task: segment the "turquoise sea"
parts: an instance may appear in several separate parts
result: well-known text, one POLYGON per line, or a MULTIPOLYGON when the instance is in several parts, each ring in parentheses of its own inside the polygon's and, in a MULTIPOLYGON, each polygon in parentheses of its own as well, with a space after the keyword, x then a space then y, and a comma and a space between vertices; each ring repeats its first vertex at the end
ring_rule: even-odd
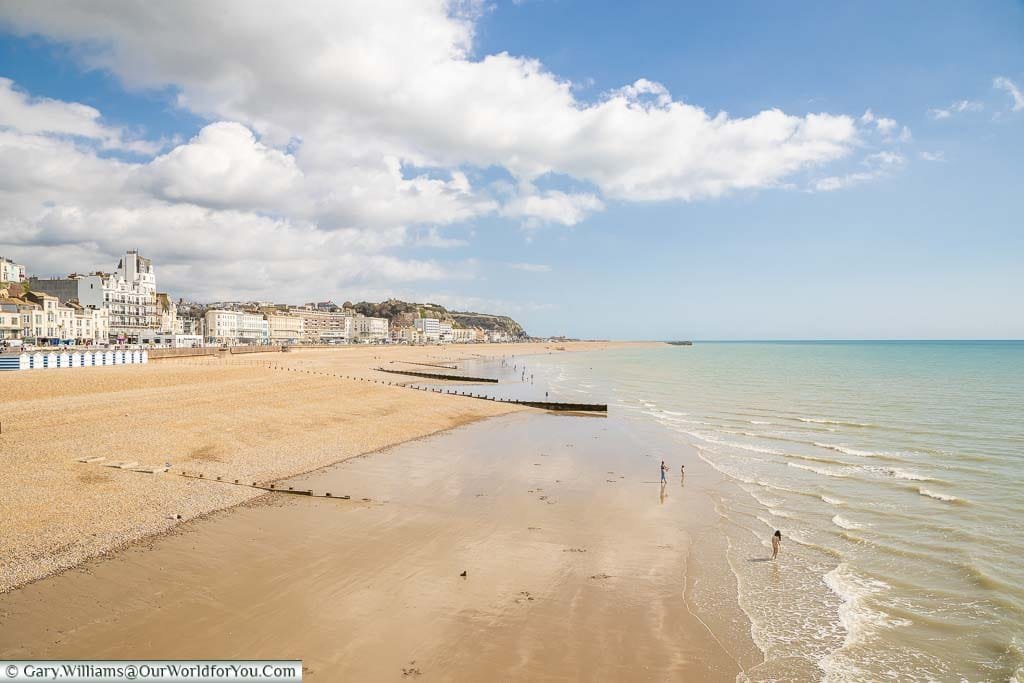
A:
POLYGON ((825 680, 1024 680, 1024 342, 928 342, 697 342, 693 347, 638 347, 600 352, 527 357, 502 370, 507 378, 521 380, 502 391, 565 400, 607 399, 612 413, 659 425, 727 478, 714 500, 725 533, 724 553, 754 640, 767 661, 812 663, 825 680), (748 558, 763 552, 773 529, 783 531, 784 570, 766 585, 762 566, 748 558))

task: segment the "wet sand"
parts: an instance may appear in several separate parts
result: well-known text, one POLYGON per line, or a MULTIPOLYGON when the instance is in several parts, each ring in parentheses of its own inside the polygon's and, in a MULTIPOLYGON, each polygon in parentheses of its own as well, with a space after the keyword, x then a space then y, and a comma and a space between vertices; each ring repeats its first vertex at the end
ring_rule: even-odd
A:
POLYGON ((668 680, 734 680, 741 668, 754 668, 761 661, 718 559, 724 557, 714 504, 719 475, 684 448, 615 418, 582 418, 523 411, 356 458, 289 481, 293 486, 350 492, 353 501, 300 498, 278 493, 182 526, 173 533, 0 596, 0 657, 303 658, 309 680, 394 680, 421 676, 426 680, 668 680), (666 488, 657 483, 658 458, 666 457, 673 469, 666 488), (677 473, 681 463, 688 465, 685 481, 677 473))
POLYGON ((205 358, 155 361, 147 365, 4 373, 0 380, 0 511, 4 520, 0 541, 0 593, 206 514, 250 500, 261 493, 253 489, 207 486, 176 476, 145 474, 76 462, 80 457, 101 456, 109 461, 132 461, 147 467, 171 462, 173 471, 201 471, 211 476, 268 482, 476 420, 515 411, 516 407, 450 396, 432 395, 364 380, 396 381, 397 376, 376 372, 372 368, 403 361, 436 362, 481 354, 561 353, 558 349, 601 349, 609 344, 542 344, 448 347, 347 347, 235 356, 222 360, 205 358))

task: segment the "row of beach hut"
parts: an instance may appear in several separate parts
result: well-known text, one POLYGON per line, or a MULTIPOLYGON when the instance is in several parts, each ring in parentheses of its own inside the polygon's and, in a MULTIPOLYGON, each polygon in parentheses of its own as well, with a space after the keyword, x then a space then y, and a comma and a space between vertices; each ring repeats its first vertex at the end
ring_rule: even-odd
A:
POLYGON ((114 351, 98 351, 46 352, 24 353, 16 355, 0 355, 0 371, 60 368, 68 368, 148 363, 148 350, 116 350, 114 351))

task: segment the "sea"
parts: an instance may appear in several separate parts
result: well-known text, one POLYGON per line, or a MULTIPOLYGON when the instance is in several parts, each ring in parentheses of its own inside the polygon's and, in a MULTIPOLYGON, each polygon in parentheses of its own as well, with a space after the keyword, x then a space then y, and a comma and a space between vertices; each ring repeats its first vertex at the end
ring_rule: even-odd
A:
POLYGON ((506 383, 488 392, 520 398, 608 402, 610 414, 660 429, 723 476, 713 496, 724 540, 720 547, 753 639, 766 662, 802 662, 821 680, 1024 681, 1024 341, 809 341, 805 342, 697 342, 692 346, 661 345, 504 359, 498 367, 506 383), (776 528, 783 534, 782 557, 768 584, 762 557, 776 528))

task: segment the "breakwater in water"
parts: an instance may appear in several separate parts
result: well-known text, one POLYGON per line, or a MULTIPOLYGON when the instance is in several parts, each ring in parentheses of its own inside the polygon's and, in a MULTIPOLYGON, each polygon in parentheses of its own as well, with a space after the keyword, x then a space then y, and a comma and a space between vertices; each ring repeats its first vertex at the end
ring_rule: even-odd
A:
POLYGON ((396 374, 422 378, 469 382, 494 383, 498 383, 499 379, 484 377, 475 377, 459 375, 454 375, 442 373, 434 373, 404 370, 392 370, 381 368, 376 368, 377 371, 392 374, 396 374))

